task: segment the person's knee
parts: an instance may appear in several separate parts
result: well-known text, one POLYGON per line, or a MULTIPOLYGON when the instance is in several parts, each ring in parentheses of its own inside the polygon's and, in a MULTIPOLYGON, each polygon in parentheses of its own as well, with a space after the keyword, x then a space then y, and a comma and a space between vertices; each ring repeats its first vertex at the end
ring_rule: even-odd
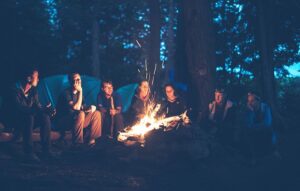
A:
POLYGON ((116 119, 120 119, 123 118, 121 113, 119 113, 114 116, 116 119))
POLYGON ((20 123, 19 121, 18 125, 23 125, 27 126, 27 125, 31 126, 34 125, 35 117, 33 114, 25 114, 21 116, 20 117, 20 123))
POLYGON ((85 113, 83 111, 79 111, 78 115, 77 113, 77 118, 76 119, 80 121, 84 121, 85 117, 85 113))
POLYGON ((51 119, 50 121, 50 116, 48 114, 44 113, 43 112, 40 116, 43 123, 50 123, 51 119))
POLYGON ((95 120, 101 120, 101 113, 99 111, 95 111, 93 114, 94 121, 95 120))
POLYGON ((118 113, 120 114, 116 114, 114 117, 114 120, 116 121, 120 121, 119 122, 123 121, 123 117, 122 114, 118 113))

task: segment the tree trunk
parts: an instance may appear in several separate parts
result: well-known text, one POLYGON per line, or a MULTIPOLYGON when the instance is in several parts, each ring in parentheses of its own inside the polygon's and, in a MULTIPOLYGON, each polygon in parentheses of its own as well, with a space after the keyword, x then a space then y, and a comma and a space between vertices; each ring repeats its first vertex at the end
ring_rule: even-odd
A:
POLYGON ((213 97, 214 88, 215 82, 215 64, 214 33, 212 19, 211 9, 211 5, 209 0, 185 0, 183 3, 183 11, 185 35, 185 48, 187 59, 187 64, 189 72, 196 89, 199 100, 193 100, 198 102, 198 108, 200 120, 207 110, 209 103, 213 97))
POLYGON ((165 62, 165 82, 172 81, 174 81, 174 68, 175 44, 175 37, 174 28, 175 24, 174 24, 175 10, 175 5, 174 0, 171 0, 168 2, 169 6, 169 13, 168 15, 169 19, 167 33, 167 41, 166 43, 168 52, 167 55, 168 59, 166 64, 165 62))
POLYGON ((99 24, 97 20, 94 20, 92 28, 92 75, 99 78, 100 76, 100 64, 99 41, 99 24))
POLYGON ((273 58, 274 41, 273 36, 274 38, 272 23, 272 13, 269 6, 270 4, 269 0, 264 1, 257 1, 258 25, 258 38, 259 48, 261 55, 261 63, 257 69, 257 74, 259 79, 261 92, 262 93, 262 97, 266 100, 271 104, 275 104, 275 88, 273 58))
POLYGON ((151 75, 154 71, 155 65, 157 65, 156 78, 157 81, 160 75, 159 71, 160 71, 159 65, 161 68, 160 61, 160 32, 161 22, 160 15, 161 17, 160 10, 160 4, 159 0, 148 0, 148 4, 150 8, 150 28, 149 49, 148 54, 149 58, 148 63, 148 69, 151 75))
POLYGON ((278 110, 277 104, 276 87, 276 83, 274 73, 273 51, 275 47, 275 36, 276 29, 274 26, 274 18, 276 13, 272 10, 276 10, 271 6, 274 6, 274 1, 268 0, 262 1, 259 0, 255 1, 257 9, 258 24, 257 29, 256 35, 259 49, 261 57, 261 63, 258 63, 256 69, 256 73, 255 75, 257 79, 256 81, 259 89, 262 94, 262 98, 270 105, 274 117, 275 125, 283 125, 284 123, 282 118, 278 110))

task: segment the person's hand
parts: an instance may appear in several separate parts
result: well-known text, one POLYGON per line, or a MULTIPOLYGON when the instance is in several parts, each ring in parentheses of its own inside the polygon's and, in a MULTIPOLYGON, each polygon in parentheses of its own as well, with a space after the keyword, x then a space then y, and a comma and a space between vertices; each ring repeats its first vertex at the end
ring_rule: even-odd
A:
POLYGON ((75 81, 75 86, 74 84, 75 90, 76 90, 80 92, 82 92, 82 86, 80 81, 75 81))
POLYGON ((145 117, 145 114, 138 114, 137 117, 139 120, 145 117))
POLYGON ((91 110, 92 113, 96 111, 96 106, 92 105, 90 106, 91 110))
POLYGON ((48 103, 46 106, 46 111, 50 117, 52 117, 56 115, 56 110, 54 107, 53 109, 51 103, 48 103))
POLYGON ((115 115, 117 114, 117 110, 115 109, 110 109, 110 115, 114 116, 115 115))
POLYGON ((185 116, 187 117, 183 118, 183 123, 186 124, 190 124, 191 122, 189 118, 190 117, 185 116))
POLYGON ((46 105, 46 108, 50 108, 52 105, 53 104, 49 103, 46 105))
POLYGON ((91 112, 92 113, 96 110, 96 106, 92 105, 88 107, 85 111, 85 112, 90 113, 91 112))
POLYGON ((178 125, 178 121, 171 121, 168 126, 171 127, 176 127, 178 125))

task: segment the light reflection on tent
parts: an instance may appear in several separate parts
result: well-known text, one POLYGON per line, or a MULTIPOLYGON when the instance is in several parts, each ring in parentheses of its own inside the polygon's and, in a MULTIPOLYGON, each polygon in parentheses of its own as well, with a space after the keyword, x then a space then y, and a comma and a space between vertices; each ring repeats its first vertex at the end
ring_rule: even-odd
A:
MULTIPOLYGON (((63 90, 69 87, 69 83, 68 80, 67 75, 55 75, 42 79, 39 84, 38 88, 39 96, 40 100, 43 105, 50 103, 56 108, 57 101, 59 96, 63 90)), ((91 104, 96 105, 97 100, 97 94, 99 93, 101 84, 101 80, 94 77, 84 75, 81 76, 82 80, 83 91, 86 104, 91 104)), ((127 110, 130 105, 131 100, 134 94, 135 89, 137 86, 137 84, 130 84, 119 88, 116 92, 121 95, 123 106, 123 112, 127 110)))

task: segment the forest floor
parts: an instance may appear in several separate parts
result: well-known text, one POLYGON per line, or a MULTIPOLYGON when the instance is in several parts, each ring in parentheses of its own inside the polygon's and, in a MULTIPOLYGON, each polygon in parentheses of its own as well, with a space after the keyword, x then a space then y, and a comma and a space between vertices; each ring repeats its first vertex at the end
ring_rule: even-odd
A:
MULTIPOLYGON (((115 191, 119 190, 126 191, 144 190, 169 191, 179 190, 216 191, 224 190, 233 191, 258 191, 262 190, 266 191, 270 190, 275 191, 300 191, 300 131, 293 128, 286 133, 285 138, 280 148, 282 159, 280 160, 271 155, 260 158, 255 166, 250 166, 244 158, 239 154, 233 151, 221 149, 213 151, 209 156, 200 160, 193 160, 187 157, 183 154, 172 155, 162 159, 156 157, 151 153, 143 151, 143 148, 131 147, 126 147, 121 144, 103 143, 93 148, 93 151, 87 150, 79 152, 72 152, 68 149, 63 149, 58 159, 37 164, 33 164, 22 162, 19 158, 21 151, 21 145, 9 145, 5 143, 0 144, 0 191, 11 190, 36 190, 40 191, 45 190, 49 191, 58 190, 96 190, 115 191)), ((61 150, 56 148, 57 151, 61 150)))

